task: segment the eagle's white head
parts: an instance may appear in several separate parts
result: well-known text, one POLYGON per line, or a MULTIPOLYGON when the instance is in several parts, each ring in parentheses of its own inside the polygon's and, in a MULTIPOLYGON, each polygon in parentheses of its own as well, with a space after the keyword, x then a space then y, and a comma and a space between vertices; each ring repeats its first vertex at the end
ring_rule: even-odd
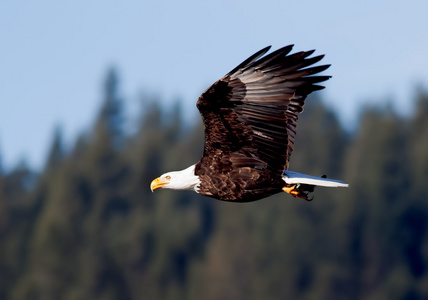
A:
POLYGON ((199 188, 200 181, 199 177, 195 175, 195 164, 183 170, 179 171, 168 172, 162 175, 151 182, 151 190, 154 191, 155 189, 162 188, 181 190, 193 190, 197 192, 199 188))

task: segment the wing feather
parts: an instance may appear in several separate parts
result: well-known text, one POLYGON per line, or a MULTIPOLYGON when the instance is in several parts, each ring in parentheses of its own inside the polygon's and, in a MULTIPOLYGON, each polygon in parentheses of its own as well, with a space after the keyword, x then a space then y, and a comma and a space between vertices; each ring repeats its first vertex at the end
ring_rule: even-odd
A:
POLYGON ((262 49, 251 56, 236 67, 227 74, 232 74, 237 72, 241 69, 247 66, 252 64, 255 61, 262 56, 267 52, 268 52, 271 47, 272 46, 268 46, 263 49, 262 49))
MULTIPOLYGON (((288 168, 289 159, 294 147, 298 114, 302 112, 306 96, 310 93, 324 87, 315 84, 328 80, 331 76, 312 76, 327 69, 330 65, 311 66, 323 59, 323 55, 311 57, 315 50, 298 52, 290 55, 293 45, 288 45, 265 56, 270 47, 265 48, 257 52, 244 61, 205 91, 199 98, 197 106, 200 111, 205 127, 205 137, 204 158, 201 162, 208 164, 213 162, 209 158, 213 153, 234 154, 230 157, 239 157, 239 167, 245 167, 245 162, 251 162, 259 167, 264 166, 273 171, 281 171, 288 168)), ((234 162, 223 162, 228 165, 234 162)), ((228 169, 222 166, 222 170, 228 169)))

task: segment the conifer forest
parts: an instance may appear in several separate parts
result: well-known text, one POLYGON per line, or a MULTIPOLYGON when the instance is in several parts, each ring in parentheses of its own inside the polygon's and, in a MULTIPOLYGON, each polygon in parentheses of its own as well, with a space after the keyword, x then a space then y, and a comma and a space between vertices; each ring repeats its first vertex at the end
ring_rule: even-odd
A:
POLYGON ((66 146, 60 128, 54 133, 44 167, 40 170, 32 170, 24 162, 9 170, 0 169, 0 299, 97 299, 102 300, 125 299, 206 300, 309 299, 428 299, 428 92, 421 88, 404 100, 415 107, 412 114, 402 115, 392 107, 375 105, 362 108, 355 128, 345 129, 336 115, 317 94, 307 98, 304 114, 299 119, 295 149, 291 157, 291 170, 318 176, 322 175, 347 181, 351 187, 337 189, 317 188, 312 202, 296 199, 285 193, 251 203, 230 203, 204 197, 190 191, 150 190, 150 181, 166 171, 182 169, 198 161, 203 150, 203 126, 198 115, 194 122, 185 122, 183 111, 179 103, 166 108, 153 99, 141 99, 141 111, 135 131, 124 130, 124 102, 120 96, 121 80, 112 69, 105 76, 102 95, 103 103, 92 126, 83 131, 77 140, 66 146))

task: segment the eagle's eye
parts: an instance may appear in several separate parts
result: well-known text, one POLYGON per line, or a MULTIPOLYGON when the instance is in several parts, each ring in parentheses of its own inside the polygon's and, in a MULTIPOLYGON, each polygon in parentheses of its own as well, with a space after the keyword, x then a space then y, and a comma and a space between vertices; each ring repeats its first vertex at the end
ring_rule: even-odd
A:
POLYGON ((166 176, 166 179, 169 180, 171 179, 171 176, 167 175, 169 176, 166 176))

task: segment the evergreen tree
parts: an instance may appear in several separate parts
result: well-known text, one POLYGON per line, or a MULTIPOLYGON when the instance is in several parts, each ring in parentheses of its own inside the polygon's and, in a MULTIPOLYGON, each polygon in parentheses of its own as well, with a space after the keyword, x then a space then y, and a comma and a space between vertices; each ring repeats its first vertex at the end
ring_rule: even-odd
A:
POLYGON ((34 173, 29 170, 25 161, 23 161, 9 172, 3 176, 0 175, 0 298, 7 299, 19 278, 25 274, 27 267, 28 241, 31 237, 32 233, 32 226, 37 215, 37 203, 31 193, 35 186, 36 179, 34 173))
MULTIPOLYGON (((0 176, 4 173, 3 166, 2 156, 1 151, 1 147, 0 148, 0 176)), ((1 146, 1 144, 0 145, 1 146)))
POLYGON ((48 155, 45 167, 46 172, 47 171, 54 168, 59 165, 59 164, 64 157, 65 156, 63 143, 61 129, 60 127, 56 127, 55 129, 53 141, 50 149, 48 155))
POLYGON ((104 142, 109 144, 112 148, 117 149, 122 146, 123 140, 123 105, 122 100, 119 95, 118 85, 119 83, 117 72, 113 67, 108 72, 103 87, 103 94, 104 100, 94 128, 94 139, 100 139, 104 142))
POLYGON ((381 111, 376 109, 369 109, 363 114, 360 132, 351 148, 348 158, 348 177, 355 190, 352 197, 353 213, 350 218, 353 229, 354 249, 350 249, 355 254, 355 273, 358 277, 357 289, 361 291, 361 297, 366 299, 377 298, 386 291, 391 292, 384 295, 388 298, 399 295, 404 298, 410 287, 411 278, 401 270, 405 263, 402 259, 404 247, 401 235, 403 229, 400 220, 406 206, 412 202, 407 191, 412 188, 411 173, 408 162, 410 158, 408 135, 408 126, 406 120, 402 119, 389 109, 381 111), (399 279, 394 276, 398 271, 404 277, 399 279), (400 285, 396 285, 398 280, 402 281, 400 285))

